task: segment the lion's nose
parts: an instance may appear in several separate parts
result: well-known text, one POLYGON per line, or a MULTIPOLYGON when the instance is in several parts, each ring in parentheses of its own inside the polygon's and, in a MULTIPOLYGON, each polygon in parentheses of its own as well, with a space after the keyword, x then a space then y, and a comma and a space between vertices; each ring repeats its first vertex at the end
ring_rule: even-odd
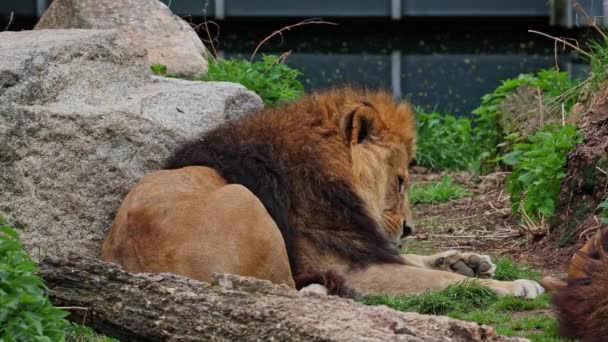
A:
POLYGON ((410 235, 414 233, 415 229, 414 224, 410 222, 404 221, 403 224, 403 229, 402 238, 410 235))

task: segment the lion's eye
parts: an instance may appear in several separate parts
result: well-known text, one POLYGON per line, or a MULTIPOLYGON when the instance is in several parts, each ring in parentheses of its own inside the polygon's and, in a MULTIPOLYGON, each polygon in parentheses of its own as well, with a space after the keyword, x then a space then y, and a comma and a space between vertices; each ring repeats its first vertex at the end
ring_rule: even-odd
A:
POLYGON ((398 192, 401 194, 403 194, 405 190, 405 181, 403 177, 399 176, 398 177, 398 192))

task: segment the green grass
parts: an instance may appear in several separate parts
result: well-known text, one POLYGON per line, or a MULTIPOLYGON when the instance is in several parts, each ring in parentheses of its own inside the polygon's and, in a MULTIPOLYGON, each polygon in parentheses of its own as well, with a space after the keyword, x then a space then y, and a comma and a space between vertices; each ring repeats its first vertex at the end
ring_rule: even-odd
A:
POLYGON ((409 199, 412 204, 432 204, 445 202, 463 197, 468 195, 468 191, 460 185, 454 184, 451 181, 448 175, 445 175, 441 181, 422 184, 416 184, 411 187, 409 191, 409 199))
POLYGON ((70 323, 66 330, 65 341, 70 342, 118 342, 118 340, 116 339, 101 335, 98 335, 95 331, 88 327, 74 323, 70 323))
MULTIPOLYGON (((543 294, 532 300, 511 296, 500 296, 493 290, 481 285, 475 279, 452 285, 440 291, 428 292, 422 294, 398 297, 385 295, 375 295, 362 298, 359 300, 368 305, 386 305, 399 311, 416 312, 426 314, 445 315, 454 318, 493 326, 501 334, 512 337, 516 336, 525 337, 537 342, 556 342, 567 341, 558 337, 557 322, 553 317, 542 315, 538 316, 533 314, 513 319, 513 313, 549 309, 551 305, 549 294, 543 294)), ((497 270, 497 277, 506 280, 525 278, 530 279, 539 279, 540 273, 527 266, 518 264, 507 258, 500 258, 496 260, 497 270)))
POLYGON ((507 257, 498 257, 493 259, 493 261, 496 265, 495 279, 500 280, 505 280, 528 279, 539 281, 541 277, 541 273, 526 264, 517 263, 511 259, 507 257))
POLYGON ((499 298, 498 294, 490 288, 480 285, 475 281, 461 283, 452 285, 440 291, 434 292, 427 292, 423 294, 398 297, 383 295, 373 296, 369 296, 362 299, 365 304, 372 305, 386 305, 394 309, 401 311, 411 311, 425 314, 444 315, 453 311, 467 311, 484 307, 495 301, 499 298))
POLYGON ((442 114, 435 112, 428 113, 419 108, 416 110, 417 126, 417 145, 416 158, 417 164, 435 170, 462 170, 468 168, 476 157, 479 150, 473 141, 471 122, 468 118, 457 118, 448 114, 442 114))
POLYGON ((601 215, 602 223, 607 224, 608 224, 608 198, 598 206, 602 211, 601 210, 601 215))
POLYGON ((608 79, 608 37, 604 37, 601 39, 594 40, 590 42, 590 56, 589 60, 591 67, 591 73, 589 77, 595 91, 603 83, 608 79))

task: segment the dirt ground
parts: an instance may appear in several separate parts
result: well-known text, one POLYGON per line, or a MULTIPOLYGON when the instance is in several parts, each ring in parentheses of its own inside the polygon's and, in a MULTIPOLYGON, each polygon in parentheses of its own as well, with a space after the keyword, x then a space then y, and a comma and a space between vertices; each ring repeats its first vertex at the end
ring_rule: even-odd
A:
MULTIPOLYGON (((581 246, 579 244, 566 248, 558 248, 550 234, 538 241, 522 227, 518 218, 512 215, 508 194, 504 190, 504 182, 509 173, 503 172, 475 178, 470 173, 455 173, 450 175, 452 180, 469 190, 469 196, 441 204, 417 204, 413 206, 417 229, 415 235, 407 238, 405 242, 410 250, 417 253, 432 253, 449 249, 455 249, 490 254, 496 256, 508 256, 517 261, 528 264, 543 272, 543 276, 564 277, 572 254, 581 246)), ((430 173, 418 174, 412 176, 414 184, 441 180, 442 175, 430 173)))

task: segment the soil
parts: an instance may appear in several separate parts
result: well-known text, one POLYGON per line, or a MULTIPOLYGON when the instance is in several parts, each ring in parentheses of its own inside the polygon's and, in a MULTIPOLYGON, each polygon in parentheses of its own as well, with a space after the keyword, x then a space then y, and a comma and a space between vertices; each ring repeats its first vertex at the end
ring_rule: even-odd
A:
MULTIPOLYGON (((452 180, 469 190, 469 196, 439 204, 417 204, 413 206, 417 229, 415 235, 407 238, 408 246, 413 245, 416 253, 432 253, 444 250, 455 249, 499 256, 508 256, 519 262, 526 263, 542 271, 544 276, 564 277, 571 257, 583 242, 559 249, 554 237, 546 230, 547 235, 540 241, 521 225, 519 219, 512 212, 509 202, 509 196, 504 190, 504 182, 509 173, 501 172, 479 177, 466 173, 449 174, 452 180)), ((413 174, 413 184, 442 180, 442 174, 429 173, 421 174, 413 174)))

